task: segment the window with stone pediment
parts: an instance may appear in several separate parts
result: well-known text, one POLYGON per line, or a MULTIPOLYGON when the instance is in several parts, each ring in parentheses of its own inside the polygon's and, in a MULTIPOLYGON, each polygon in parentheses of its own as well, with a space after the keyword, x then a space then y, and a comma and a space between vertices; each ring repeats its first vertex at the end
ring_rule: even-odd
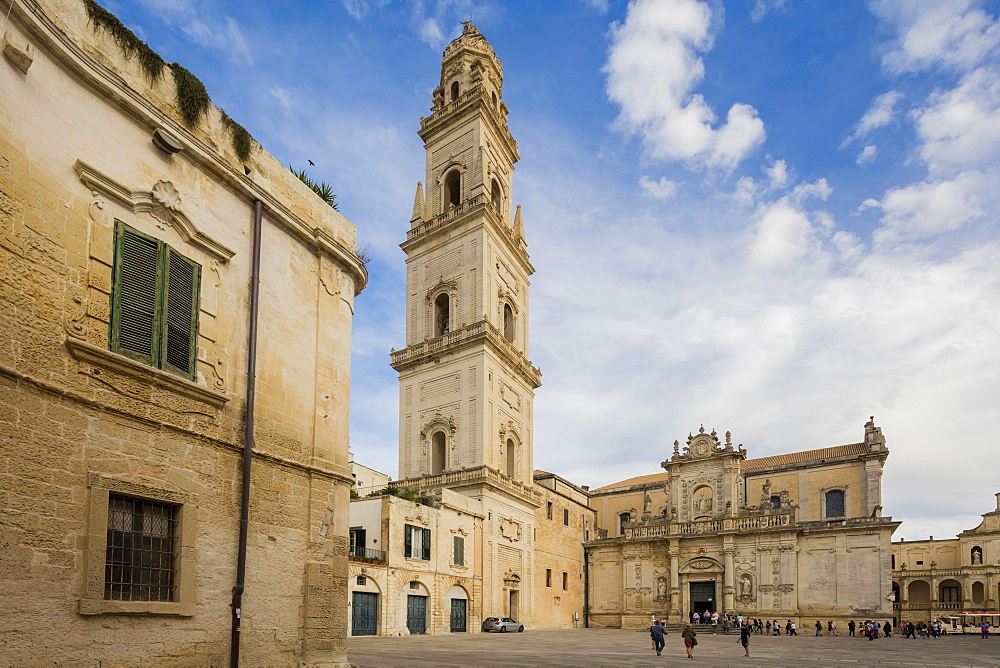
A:
POLYGON ((508 438, 506 442, 506 475, 509 477, 515 477, 516 471, 515 451, 516 447, 513 438, 508 438))
POLYGON ((110 335, 110 350, 159 369, 175 372, 191 380, 195 379, 200 293, 201 265, 182 255, 162 241, 139 231, 116 219, 111 302, 110 335))

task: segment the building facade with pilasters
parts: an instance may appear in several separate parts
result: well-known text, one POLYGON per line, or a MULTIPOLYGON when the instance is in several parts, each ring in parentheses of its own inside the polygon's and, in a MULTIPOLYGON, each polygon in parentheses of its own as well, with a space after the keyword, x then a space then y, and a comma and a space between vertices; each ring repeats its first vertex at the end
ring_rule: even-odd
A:
POLYGON ((705 611, 780 620, 843 620, 891 616, 890 537, 898 523, 881 516, 880 485, 882 467, 888 454, 881 429, 868 422, 864 442, 749 460, 745 448, 733 444, 729 432, 723 439, 702 429, 689 437, 683 451, 676 440, 672 456, 662 463, 665 473, 640 476, 591 491, 591 506, 597 511, 599 536, 586 544, 588 564, 588 625, 634 628, 647 626, 651 614, 678 623, 705 611))

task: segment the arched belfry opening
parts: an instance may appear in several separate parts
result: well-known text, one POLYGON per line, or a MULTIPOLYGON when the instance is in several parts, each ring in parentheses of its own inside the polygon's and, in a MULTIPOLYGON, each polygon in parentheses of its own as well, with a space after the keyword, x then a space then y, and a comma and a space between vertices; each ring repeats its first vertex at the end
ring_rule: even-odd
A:
POLYGON ((434 336, 442 336, 450 331, 450 297, 448 293, 443 292, 436 297, 434 304, 434 336))
POLYGON ((499 217, 503 217, 502 212, 503 202, 502 191, 499 183, 493 179, 491 189, 491 203, 494 210, 499 217))
POLYGON ((498 99, 496 92, 495 91, 491 93, 492 101, 492 102, 494 109, 498 109, 499 108, 498 99))
POLYGON ((506 468, 505 472, 508 477, 514 478, 516 470, 515 451, 516 447, 513 438, 508 438, 506 442, 506 468))
POLYGON ((446 207, 451 206, 459 206, 461 202, 461 173, 456 169, 448 173, 445 179, 445 189, 446 207))
POLYGON ((460 92, 460 86, 458 81, 454 81, 451 85, 451 100, 452 102, 458 99, 460 92))
POLYGON ((446 436, 444 431, 437 431, 432 435, 431 452, 431 475, 443 473, 446 467, 446 436))
POLYGON ((505 339, 512 343, 514 340, 514 323, 515 325, 513 310, 509 304, 505 304, 503 312, 503 335, 505 339))

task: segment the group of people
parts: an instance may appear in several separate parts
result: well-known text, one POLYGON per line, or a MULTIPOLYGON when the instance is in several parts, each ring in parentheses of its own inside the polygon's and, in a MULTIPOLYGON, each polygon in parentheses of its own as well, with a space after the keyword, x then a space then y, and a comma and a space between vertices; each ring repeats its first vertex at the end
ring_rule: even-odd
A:
MULTIPOLYGON (((657 655, 660 656, 665 646, 665 638, 667 632, 664 626, 665 622, 661 620, 657 620, 654 614, 651 621, 650 631, 653 648, 657 655)), ((687 624, 681 635, 687 654, 688 658, 693 658, 694 647, 698 644, 696 639, 697 633, 691 624, 687 624)))

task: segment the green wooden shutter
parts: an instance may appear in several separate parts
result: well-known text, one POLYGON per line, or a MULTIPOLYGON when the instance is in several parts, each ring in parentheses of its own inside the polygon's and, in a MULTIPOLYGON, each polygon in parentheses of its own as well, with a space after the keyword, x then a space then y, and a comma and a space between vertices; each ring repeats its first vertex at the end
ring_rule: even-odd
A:
POLYGON ((455 565, 464 565, 464 537, 454 536, 454 555, 453 559, 455 565))
POLYGON ((410 525, 404 525, 404 557, 412 557, 412 539, 411 535, 414 528, 410 525))
POLYGON ((430 560, 431 556, 431 531, 428 529, 421 529, 423 534, 422 555, 422 560, 430 560))
POLYGON ((159 269, 159 242, 116 221, 116 241, 113 274, 111 338, 111 350, 150 364, 155 364, 159 354, 158 297, 161 275, 159 269))
POLYGON ((161 367, 178 371, 193 379, 195 375, 195 360, 197 356, 197 338, 200 278, 200 265, 186 258, 171 248, 166 247, 166 289, 162 348, 163 354, 161 367))

